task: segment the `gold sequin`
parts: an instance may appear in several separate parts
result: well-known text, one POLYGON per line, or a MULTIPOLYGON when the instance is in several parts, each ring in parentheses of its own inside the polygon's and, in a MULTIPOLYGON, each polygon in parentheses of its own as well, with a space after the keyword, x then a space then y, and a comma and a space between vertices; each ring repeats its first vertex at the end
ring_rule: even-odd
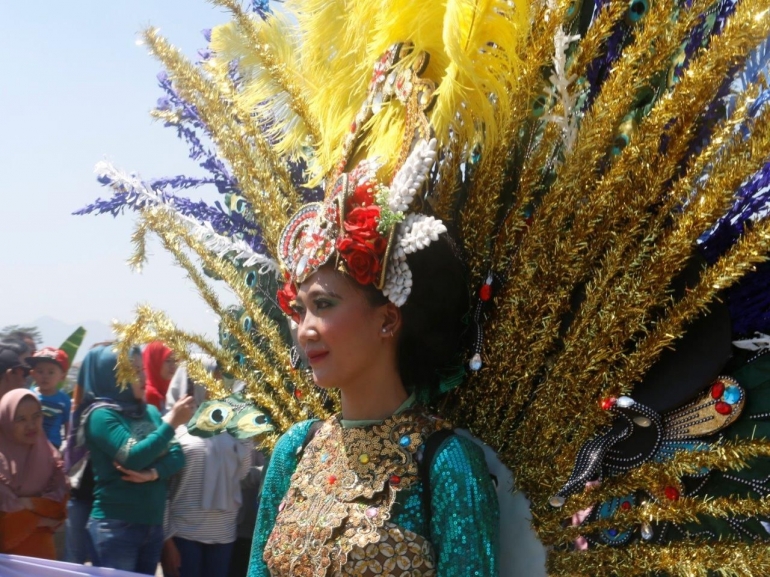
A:
POLYGON ((342 429, 337 416, 323 424, 307 447, 292 477, 289 488, 264 551, 264 559, 273 577, 322 577, 330 573, 344 575, 413 575, 411 567, 422 567, 420 575, 433 575, 424 568, 433 566, 433 550, 425 539, 390 522, 391 508, 399 491, 411 487, 418 479, 418 466, 414 455, 428 436, 439 429, 450 427, 447 423, 413 410, 396 415, 373 427, 342 429), (404 446, 399 442, 405 435, 417 442, 404 446), (336 478, 334 483, 327 482, 330 477, 336 478))

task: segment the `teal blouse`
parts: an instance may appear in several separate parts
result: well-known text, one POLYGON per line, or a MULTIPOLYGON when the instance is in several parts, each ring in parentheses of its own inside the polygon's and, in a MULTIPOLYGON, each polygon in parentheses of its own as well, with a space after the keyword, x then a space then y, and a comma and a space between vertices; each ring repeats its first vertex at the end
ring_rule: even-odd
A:
MULTIPOLYGON (((434 456, 429 475, 431 488, 430 509, 430 521, 426 517, 422 479, 399 493, 392 509, 390 521, 403 528, 425 537, 433 546, 437 577, 497 576, 499 512, 496 493, 490 477, 482 450, 469 439, 453 434, 443 441, 434 456)), ((313 421, 303 421, 292 426, 278 441, 266 473, 252 548, 248 577, 269 577, 270 573, 263 559, 263 551, 274 526, 281 502, 288 491, 291 478, 301 458, 302 445, 313 421)))
POLYGON ((90 451, 95 482, 94 501, 91 516, 96 519, 115 519, 137 524, 162 525, 166 500, 168 479, 184 466, 184 456, 180 447, 174 440, 174 429, 161 419, 160 412, 153 406, 149 405, 143 419, 129 419, 120 413, 108 408, 98 408, 89 416, 85 430, 87 447, 90 451), (160 476, 155 482, 135 483, 124 481, 121 474, 114 466, 115 460, 127 469, 136 470, 155 468, 160 476))

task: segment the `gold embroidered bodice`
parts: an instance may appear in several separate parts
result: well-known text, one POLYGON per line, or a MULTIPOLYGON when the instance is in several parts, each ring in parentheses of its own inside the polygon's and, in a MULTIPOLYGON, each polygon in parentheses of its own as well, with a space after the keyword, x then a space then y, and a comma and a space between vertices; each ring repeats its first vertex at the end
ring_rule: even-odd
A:
POLYGON ((408 410, 372 427, 344 429, 336 416, 324 422, 308 445, 291 479, 289 490, 280 505, 277 519, 264 551, 264 559, 273 577, 316 577, 344 575, 388 575, 426 577, 434 575, 433 548, 425 538, 389 522, 398 491, 411 487, 418 479, 417 453, 429 435, 439 429, 449 427, 446 423, 415 410, 408 410))

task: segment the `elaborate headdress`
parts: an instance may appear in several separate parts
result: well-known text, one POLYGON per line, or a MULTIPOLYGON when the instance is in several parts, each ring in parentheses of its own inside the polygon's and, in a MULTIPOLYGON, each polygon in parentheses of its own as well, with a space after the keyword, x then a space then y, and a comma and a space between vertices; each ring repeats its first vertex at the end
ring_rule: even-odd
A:
MULTIPOLYGON (((476 333, 469 377, 442 401, 444 412, 495 448, 533 504, 535 531, 550 548, 549 571, 559 575, 643 574, 704 575, 732 563, 736 574, 767 573, 770 549, 753 541, 769 514, 767 479, 739 470, 749 459, 770 457, 766 408, 752 401, 762 395, 726 378, 693 384, 692 405, 640 402, 666 348, 681 347, 689 326, 722 298, 741 334, 770 329, 769 278, 770 220, 766 219, 770 173, 770 95, 762 72, 768 62, 769 0, 556 1, 525 3, 496 0, 443 2, 310 0, 285 4, 294 16, 244 11, 233 0, 217 0, 233 12, 234 21, 213 31, 203 61, 192 65, 152 29, 144 39, 169 72, 159 78, 167 94, 154 114, 179 132, 210 177, 143 181, 102 164, 98 173, 116 194, 84 210, 116 213, 127 205, 140 211, 135 264, 142 263, 145 232, 157 232, 221 319, 228 350, 178 330, 163 315, 143 307, 134 323, 118 326, 125 343, 160 338, 182 352, 191 343, 216 357, 225 371, 247 383, 246 391, 280 431, 310 413, 325 417, 331 408, 290 361, 274 291, 287 280, 299 281, 330 260, 360 282, 378 287, 397 305, 408 300, 410 283, 404 255, 433 241, 447 224, 457 231, 478 298, 471 321, 476 333), (243 312, 227 313, 184 248, 198 255, 208 276, 224 280, 240 298, 243 312), (194 204, 171 190, 211 183, 224 195, 224 205, 194 204), (703 471, 746 488, 719 498, 703 471), (699 252, 705 260, 679 291, 678 274, 699 252), (735 433, 729 444, 719 444, 718 435, 740 430, 751 418, 756 437, 735 433), (571 544, 582 534, 592 546, 576 554, 571 544), (689 419, 710 421, 709 428, 691 428, 689 419), (722 536, 705 544, 689 536, 722 536), (198 135, 202 131, 216 148, 215 155, 198 135), (583 525, 564 527, 574 513, 583 525), (599 479, 602 488, 588 490, 585 483, 599 479), (647 444, 633 452, 640 434, 647 444)), ((191 377, 216 386, 190 362, 191 377)))
MULTIPOLYGON (((392 46, 375 64, 366 99, 352 122, 336 169, 327 186, 324 202, 306 204, 290 219, 279 239, 278 255, 290 283, 301 282, 337 254, 339 267, 362 285, 372 284, 399 307, 404 304, 411 290, 411 273, 406 262, 406 255, 426 247, 447 229, 442 222, 418 211, 424 205, 420 191, 436 160, 436 142, 427 115, 435 100, 435 84, 421 77, 429 62, 429 55, 423 51, 417 58, 409 58, 414 46, 402 43, 392 46), (387 184, 379 180, 385 161, 375 158, 362 158, 351 170, 345 171, 362 137, 371 126, 373 118, 387 107, 394 98, 403 107, 406 118, 401 148, 393 153, 396 159, 395 174, 387 184)), ((282 294, 279 303, 285 303, 289 297, 282 294)), ((282 289, 291 294, 291 286, 282 289)))

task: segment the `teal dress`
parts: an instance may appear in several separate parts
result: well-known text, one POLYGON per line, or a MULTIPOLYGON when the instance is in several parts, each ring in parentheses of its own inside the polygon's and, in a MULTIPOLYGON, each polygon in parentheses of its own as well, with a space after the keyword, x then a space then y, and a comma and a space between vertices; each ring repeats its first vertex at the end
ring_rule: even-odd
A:
POLYGON ((436 450, 427 475, 430 485, 429 503, 420 467, 425 440, 448 424, 412 406, 412 397, 393 416, 382 422, 350 422, 334 417, 324 422, 303 450, 313 420, 296 424, 279 439, 267 470, 252 549, 249 577, 372 575, 426 577, 497 576, 498 530, 498 502, 482 450, 467 438, 449 434, 436 450))

